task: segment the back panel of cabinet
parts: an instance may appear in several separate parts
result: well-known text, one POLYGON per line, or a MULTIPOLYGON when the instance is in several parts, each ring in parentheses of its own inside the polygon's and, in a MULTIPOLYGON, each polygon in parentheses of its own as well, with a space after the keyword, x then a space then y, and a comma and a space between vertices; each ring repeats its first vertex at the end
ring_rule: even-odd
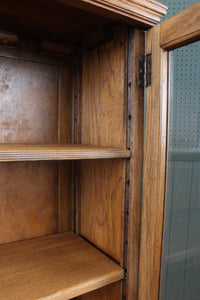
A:
MULTIPOLYGON (((63 106, 67 106, 65 102, 69 99, 70 111, 71 109, 71 99, 66 90, 69 84, 63 85, 64 67, 60 68, 59 63, 46 58, 43 59, 27 52, 23 54, 23 51, 2 48, 0 54, 0 143, 53 143, 71 140, 71 117, 66 109, 61 115, 60 111, 63 106), (65 126, 61 126, 61 122, 66 118, 70 118, 65 126)), ((58 162, 24 162, 0 163, 0 170, 0 243, 4 243, 50 234, 63 229, 68 226, 67 222, 71 223, 72 216, 70 211, 70 220, 61 220, 59 212, 61 207, 66 211, 68 209, 64 200, 60 202, 60 197, 66 197, 67 192, 65 186, 58 190, 60 184, 64 177, 68 176, 70 165, 64 164, 60 168, 58 162), (65 189, 65 195, 63 195, 63 189, 65 189)))

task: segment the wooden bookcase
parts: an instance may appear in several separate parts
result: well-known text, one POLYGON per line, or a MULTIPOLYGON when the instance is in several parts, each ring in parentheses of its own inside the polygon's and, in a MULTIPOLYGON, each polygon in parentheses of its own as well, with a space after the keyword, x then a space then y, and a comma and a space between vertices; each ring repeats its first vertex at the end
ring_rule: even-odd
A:
POLYGON ((0 2, 0 188, 0 300, 31 300, 46 299, 65 300, 75 298, 83 300, 107 300, 136 299, 138 282, 141 196, 142 186, 143 114, 143 89, 136 86, 137 60, 138 55, 144 54, 144 29, 156 24, 166 11, 166 7, 155 1, 88 1, 70 1, 64 0, 46 1, 14 1, 9 0, 0 2))

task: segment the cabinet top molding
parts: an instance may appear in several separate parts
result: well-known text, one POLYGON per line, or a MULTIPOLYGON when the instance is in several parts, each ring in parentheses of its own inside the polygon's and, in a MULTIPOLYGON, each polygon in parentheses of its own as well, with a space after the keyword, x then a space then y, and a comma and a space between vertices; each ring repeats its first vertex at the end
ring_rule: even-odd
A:
POLYGON ((167 12, 168 7, 162 3, 152 0, 53 0, 57 2, 78 8, 99 15, 113 19, 119 20, 123 20, 129 23, 138 24, 142 25, 144 27, 148 27, 153 26, 159 22, 160 20, 167 12))

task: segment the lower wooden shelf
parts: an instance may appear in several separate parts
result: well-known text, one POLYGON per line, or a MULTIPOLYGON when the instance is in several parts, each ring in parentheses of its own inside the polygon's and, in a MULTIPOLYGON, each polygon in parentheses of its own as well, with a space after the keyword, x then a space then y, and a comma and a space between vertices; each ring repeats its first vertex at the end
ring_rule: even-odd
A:
POLYGON ((67 300, 122 279, 124 275, 123 269, 117 264, 88 243, 83 239, 72 232, 68 232, 34 239, 16 242, 8 244, 0 245, 0 299, 3 300, 43 300, 55 299, 58 300, 67 300))

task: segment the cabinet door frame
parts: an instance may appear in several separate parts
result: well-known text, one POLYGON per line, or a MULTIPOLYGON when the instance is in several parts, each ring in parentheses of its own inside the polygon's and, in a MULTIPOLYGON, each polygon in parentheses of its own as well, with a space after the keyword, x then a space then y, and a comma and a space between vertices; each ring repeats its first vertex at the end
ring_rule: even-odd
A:
POLYGON ((139 270, 139 283, 138 300, 159 300, 162 254, 163 232, 165 204, 166 175, 167 153, 168 103, 169 75, 169 51, 196 41, 200 40, 200 2, 194 5, 174 16, 159 24, 147 31, 146 48, 146 53, 152 55, 152 75, 151 86, 146 88, 145 97, 145 121, 144 144, 144 160, 143 183, 143 201, 141 223, 140 267, 139 270))

